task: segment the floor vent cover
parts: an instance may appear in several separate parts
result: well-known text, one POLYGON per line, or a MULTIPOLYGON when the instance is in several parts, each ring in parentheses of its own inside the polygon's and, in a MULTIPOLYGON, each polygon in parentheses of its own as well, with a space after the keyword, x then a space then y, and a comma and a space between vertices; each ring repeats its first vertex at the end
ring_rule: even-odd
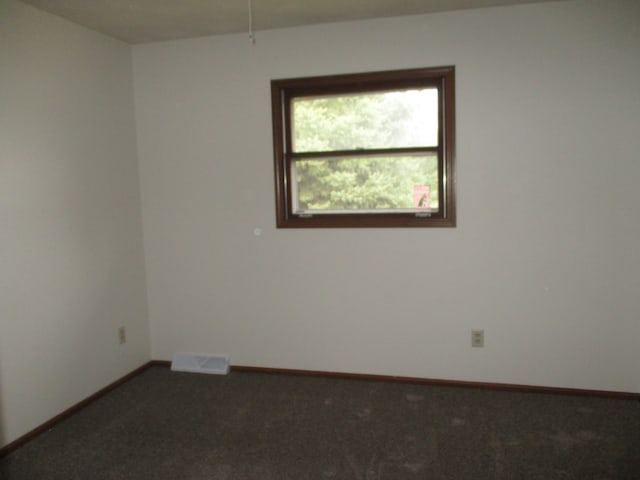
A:
POLYGON ((175 371, 226 375, 229 371, 229 357, 226 355, 202 355, 183 353, 176 353, 171 364, 171 370, 175 371))

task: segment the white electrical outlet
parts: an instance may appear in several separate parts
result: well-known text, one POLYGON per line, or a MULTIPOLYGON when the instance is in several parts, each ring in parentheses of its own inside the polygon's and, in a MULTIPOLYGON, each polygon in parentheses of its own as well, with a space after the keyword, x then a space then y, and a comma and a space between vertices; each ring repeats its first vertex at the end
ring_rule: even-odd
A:
POLYGON ((472 347, 484 347, 484 330, 472 330, 471 337, 471 343, 472 347))
POLYGON ((122 326, 118 328, 118 338, 119 344, 123 344, 126 343, 126 330, 124 326, 122 326))

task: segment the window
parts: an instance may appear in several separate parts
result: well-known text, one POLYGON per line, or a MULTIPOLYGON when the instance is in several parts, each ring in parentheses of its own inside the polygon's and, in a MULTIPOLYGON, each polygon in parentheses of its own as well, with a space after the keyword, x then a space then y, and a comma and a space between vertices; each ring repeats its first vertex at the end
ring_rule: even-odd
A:
POLYGON ((454 156, 454 67, 432 68, 319 77, 275 80, 271 81, 275 169, 277 226, 286 228, 309 227, 455 227, 454 156))

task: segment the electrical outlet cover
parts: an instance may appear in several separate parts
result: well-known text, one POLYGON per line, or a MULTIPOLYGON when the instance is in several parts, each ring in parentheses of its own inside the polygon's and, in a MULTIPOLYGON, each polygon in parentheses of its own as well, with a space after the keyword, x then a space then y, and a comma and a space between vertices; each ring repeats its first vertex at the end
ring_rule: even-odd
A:
POLYGON ((473 347, 484 347, 484 330, 472 330, 471 340, 472 346, 473 347))

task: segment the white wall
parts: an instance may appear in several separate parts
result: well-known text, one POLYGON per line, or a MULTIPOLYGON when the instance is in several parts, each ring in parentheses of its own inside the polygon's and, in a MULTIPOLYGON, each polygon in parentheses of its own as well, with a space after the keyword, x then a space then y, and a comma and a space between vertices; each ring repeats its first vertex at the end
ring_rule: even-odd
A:
POLYGON ((229 353, 235 364, 640 392, 640 295, 640 216, 637 209, 637 186, 640 181, 639 4, 633 1, 570 1, 259 32, 253 47, 245 34, 134 46, 134 74, 147 262, 152 358, 169 360, 175 351, 229 353), (371 229, 277 230, 275 226, 269 86, 270 79, 443 65, 457 68, 457 119, 458 227, 454 229, 371 229), (470 329, 485 328, 486 348, 470 348, 470 329))
POLYGON ((129 46, 11 0, 0 0, 0 446, 8 443, 149 360, 148 329, 136 150, 131 53, 129 46), (120 347, 117 341, 117 329, 121 324, 127 328, 128 342, 120 347))

